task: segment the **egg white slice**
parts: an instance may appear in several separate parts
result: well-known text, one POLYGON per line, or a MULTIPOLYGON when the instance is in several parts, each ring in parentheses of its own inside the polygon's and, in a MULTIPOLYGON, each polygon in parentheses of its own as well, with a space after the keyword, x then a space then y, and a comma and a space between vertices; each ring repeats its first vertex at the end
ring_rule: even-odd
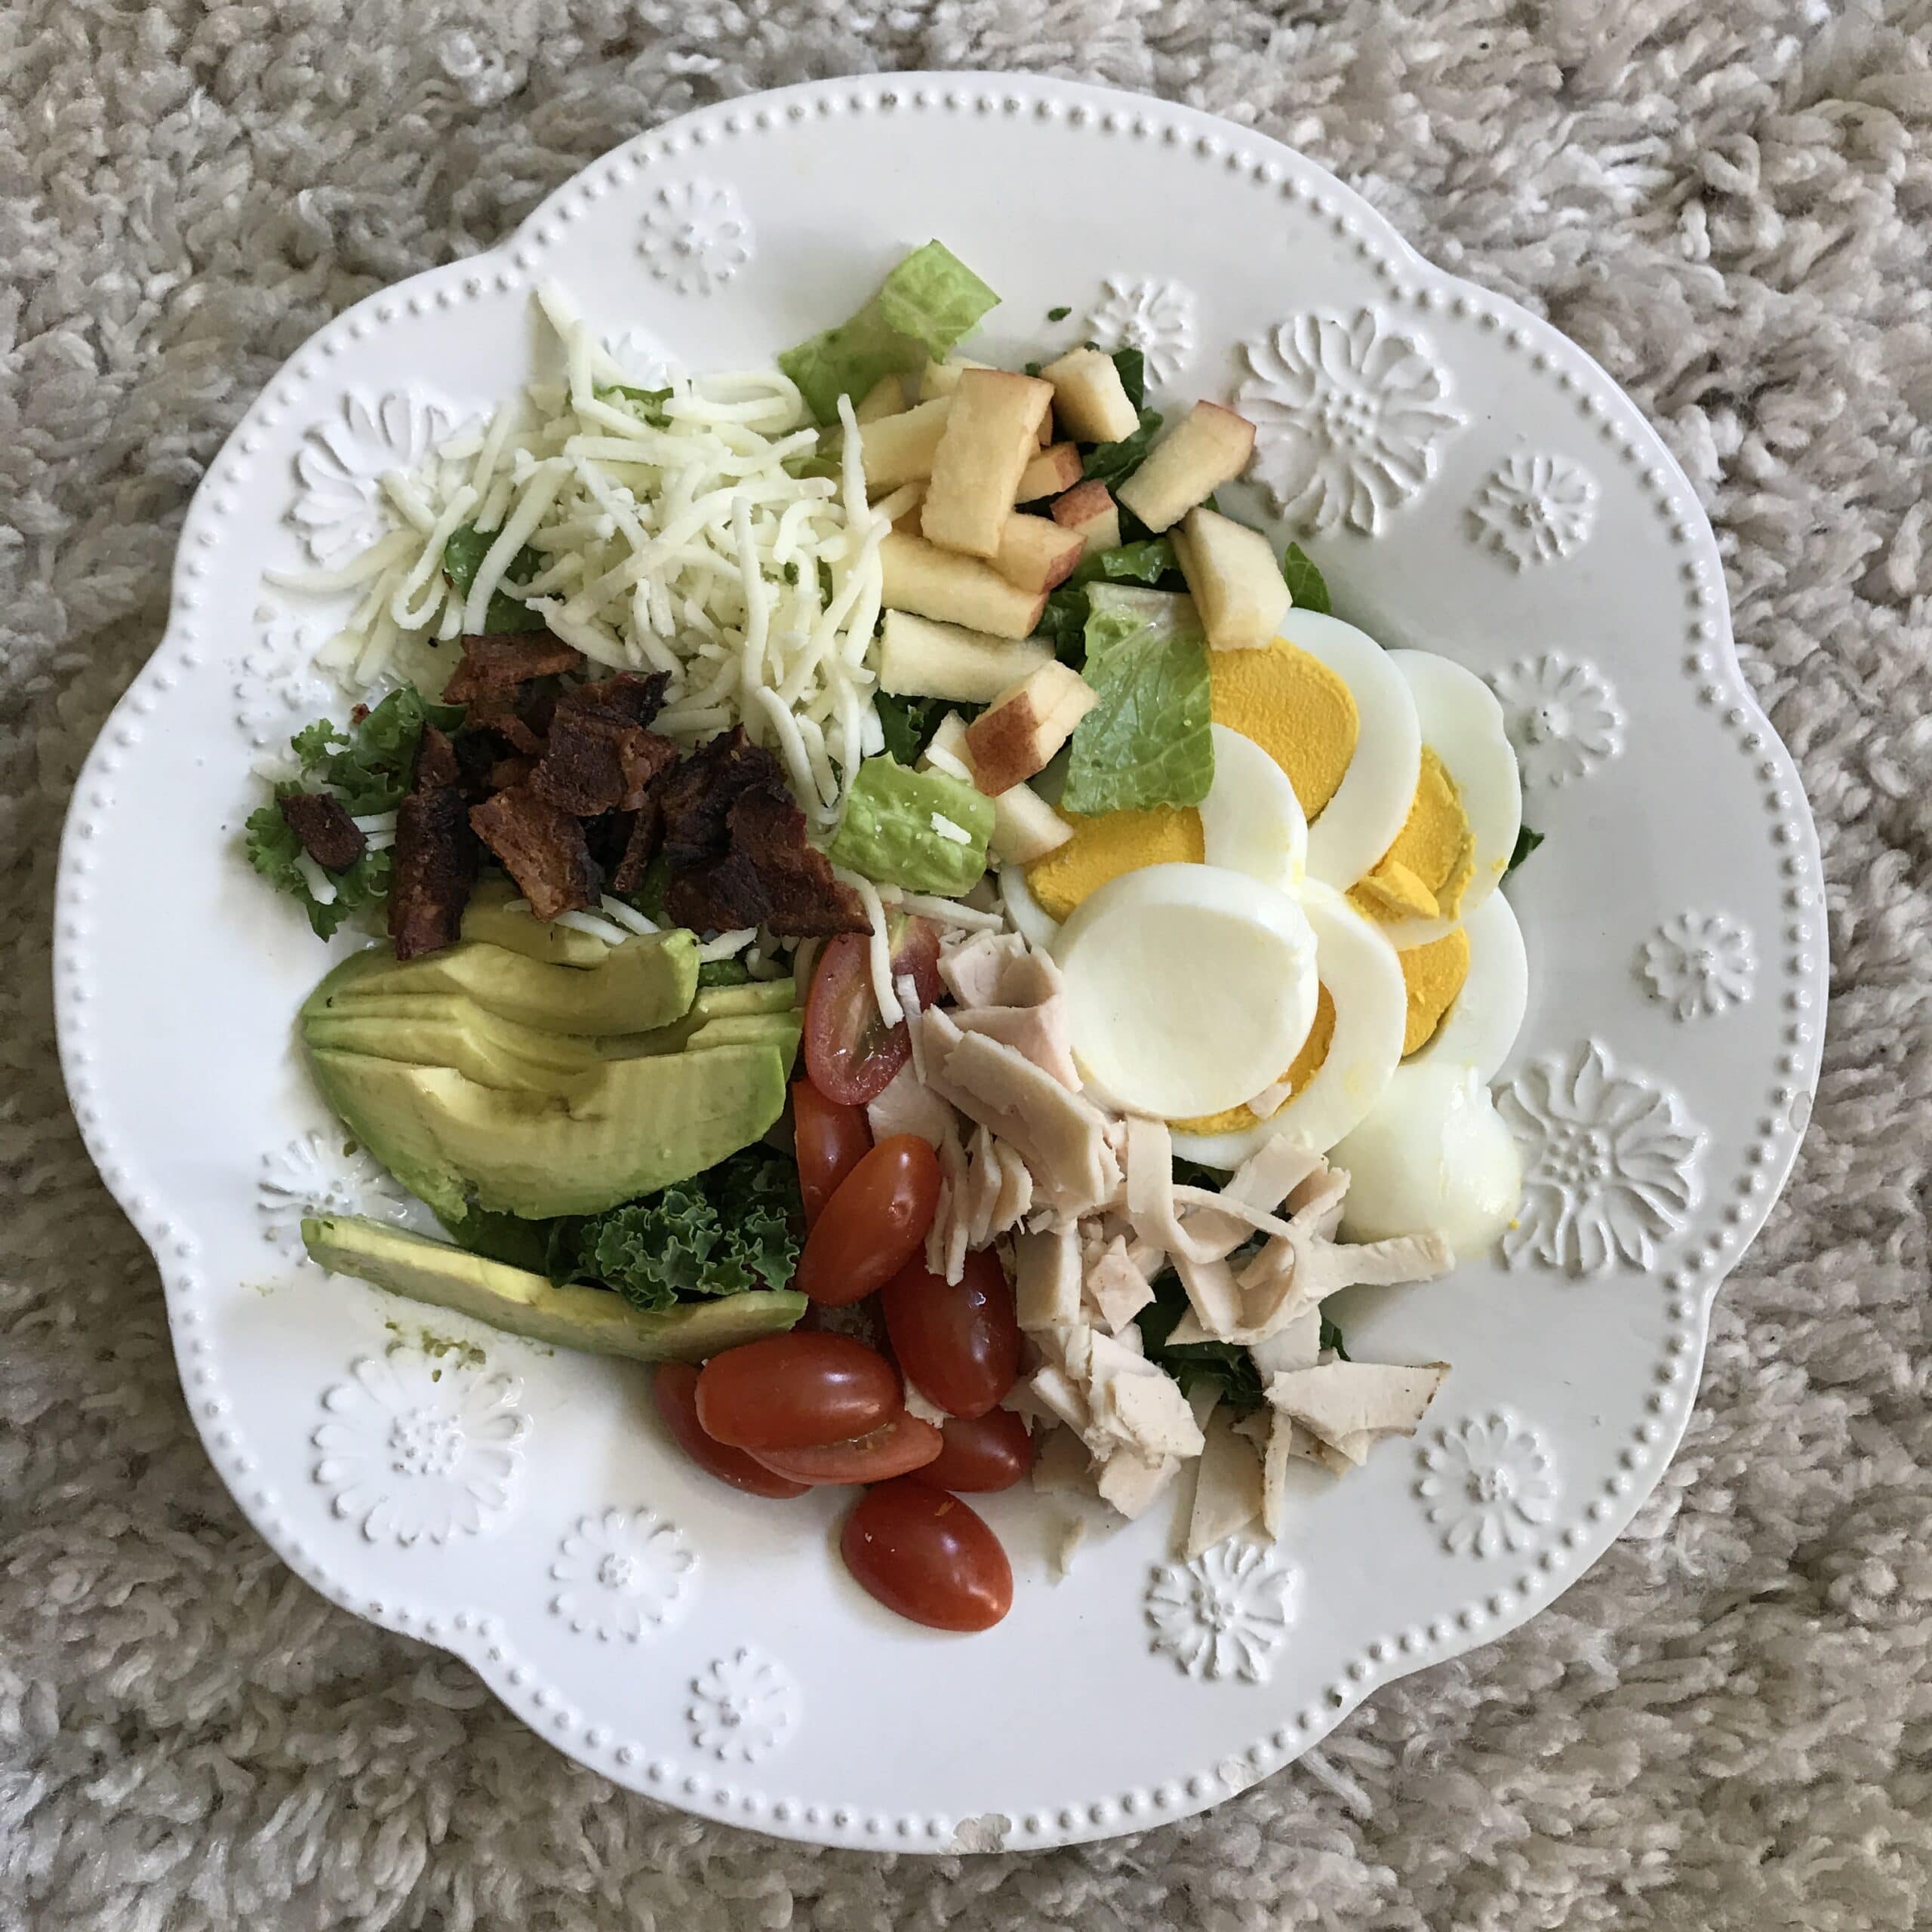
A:
POLYGON ((1522 1178, 1520 1154, 1486 1087, 1472 1069, 1441 1063, 1419 1068, 1413 1060, 1399 1070, 1368 1117, 1332 1150, 1332 1158, 1350 1175, 1340 1229, 1349 1239, 1364 1241, 1431 1234, 1440 1236, 1460 1259, 1488 1247, 1510 1223, 1520 1204, 1522 1178))
POLYGON ((1407 949, 1443 937, 1494 894, 1515 849, 1521 823, 1521 793, 1518 761, 1507 737, 1502 707, 1487 685, 1469 670, 1440 654, 1416 650, 1392 650, 1386 656, 1407 685, 1417 709, 1422 743, 1435 752, 1457 788, 1466 819, 1475 839, 1474 870, 1456 917, 1414 918, 1385 922, 1382 928, 1398 949, 1407 949))
POLYGON ((1416 704, 1407 682, 1375 640, 1355 627, 1321 614, 1291 608, 1278 628, 1281 638, 1321 661, 1349 688, 1356 707, 1359 728, 1355 752, 1338 788, 1308 829, 1307 868, 1310 878, 1344 891, 1374 866, 1403 828, 1414 796, 1420 771, 1421 735, 1416 704))
POLYGON ((1291 891, 1297 888, 1306 875, 1309 833, 1307 822, 1291 781, 1275 759, 1255 741, 1225 726, 1211 726, 1214 766, 1211 789, 1199 807, 1205 863, 1244 873, 1291 891))
POLYGON ((1526 951, 1521 928, 1505 895, 1494 892, 1463 921, 1469 945, 1469 969, 1463 985, 1434 1035, 1404 1063, 1404 1071, 1423 1066, 1472 1072, 1484 1084, 1494 1078, 1513 1048, 1526 1011, 1529 983, 1526 951))
POLYGON ((1089 895, 1063 924, 1052 950, 1063 974, 1072 1052, 1094 1097, 1118 1110, 1168 1118, 1201 1116, 1243 1104, 1272 1070, 1288 1065, 1306 1039, 1317 1007, 1316 937, 1297 900, 1278 888, 1220 866, 1178 862, 1124 872, 1089 895))
MULTIPOLYGON (((1211 1167, 1233 1170, 1269 1140, 1283 1135, 1315 1152, 1324 1152, 1350 1132, 1374 1106, 1400 1063, 1406 1020, 1406 989, 1395 951, 1374 926, 1336 892, 1311 883, 1303 887, 1300 901, 1315 937, 1316 975, 1334 1004, 1335 1025, 1327 1054, 1307 1084, 1266 1121, 1233 1132, 1212 1135, 1174 1134, 1176 1153, 1211 1167)), ((1191 1110, 1194 1116, 1220 1110, 1203 1107, 1191 1110)), ((1250 1094, 1256 1090, 1250 1069, 1250 1094)))
POLYGON ((1014 928, 1035 948, 1051 952, 1061 928, 1038 904, 1026 881, 1024 866, 1016 863, 1002 866, 999 875, 999 890, 1003 907, 1014 928))

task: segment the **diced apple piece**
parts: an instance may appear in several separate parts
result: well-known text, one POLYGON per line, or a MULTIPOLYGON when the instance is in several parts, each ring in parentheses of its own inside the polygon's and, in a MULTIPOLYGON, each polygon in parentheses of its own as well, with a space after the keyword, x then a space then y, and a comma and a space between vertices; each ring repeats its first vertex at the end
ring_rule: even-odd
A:
POLYGON ((1251 459, 1255 435, 1254 425, 1233 411, 1211 401, 1198 401, 1181 421, 1158 439, 1138 470, 1118 491, 1118 501, 1156 534, 1166 531, 1215 490, 1237 477, 1251 459))
POLYGON ((1291 599, 1283 573, 1266 539, 1258 532, 1201 506, 1193 509, 1170 537, 1211 648, 1220 650, 1256 648, 1269 644, 1291 599))
POLYGON ((903 379, 896 374, 882 377, 855 406, 855 420, 862 425, 904 412, 906 408, 903 379))
POLYGON ((968 358, 957 358, 940 362, 928 361, 921 375, 919 395, 921 401, 952 395, 964 370, 990 366, 968 358))
POLYGON ((1096 479, 1082 482, 1057 498, 1051 506, 1052 519, 1063 528, 1081 537, 1084 557, 1118 546, 1122 540, 1118 508, 1106 485, 1096 479))
POLYGON ((891 695, 937 698, 961 703, 986 704, 1053 658, 1049 646, 1028 641, 1010 641, 950 623, 937 622, 896 609, 886 613, 879 648, 877 669, 881 691, 891 695))
MULTIPOLYGON (((993 797, 994 823, 989 843, 992 854, 1004 863, 1028 864, 1054 851, 1072 837, 1072 828, 1030 786, 1021 781, 993 797)), ((939 764, 931 755, 934 751, 956 762, 971 779, 974 771, 964 721, 956 712, 949 712, 942 721, 929 746, 928 763, 939 764)))
POLYGON ((1041 377, 1054 386, 1054 411, 1064 433, 1078 443, 1117 442, 1134 434, 1140 419, 1111 357, 1083 346, 1043 368, 1041 377))
POLYGON ((966 626, 1008 639, 1025 639, 1036 629, 1045 606, 1046 592, 1029 592, 1011 583, 989 565, 939 547, 919 537, 894 529, 881 540, 879 553, 884 579, 882 601, 885 608, 966 626))
POLYGON ((961 373, 932 463, 928 491, 921 515, 921 531, 928 541, 967 555, 989 559, 996 555, 1020 479, 1036 445, 1040 420, 1052 404, 1052 387, 1038 379, 994 369, 967 369, 961 373))
POLYGON ((1056 661, 1041 666, 1004 692, 968 728, 966 739, 976 786, 982 792, 994 797, 1043 769, 1071 735, 1080 721, 1098 700, 1097 694, 1078 673, 1056 661))
POLYGON ((1023 589, 1051 591, 1064 580, 1078 565, 1083 554, 1084 543, 1078 533, 1065 529, 1049 518, 1015 512, 1009 514, 993 564, 1000 574, 1023 589))
POLYGON ((868 491, 876 493, 908 481, 928 479, 952 409, 951 400, 942 398, 865 424, 861 438, 863 467, 868 491))
POLYGON ((1021 475, 1014 496, 1015 503, 1029 503, 1070 490, 1081 480, 1082 463, 1077 447, 1070 441, 1051 445, 1030 462, 1021 475))

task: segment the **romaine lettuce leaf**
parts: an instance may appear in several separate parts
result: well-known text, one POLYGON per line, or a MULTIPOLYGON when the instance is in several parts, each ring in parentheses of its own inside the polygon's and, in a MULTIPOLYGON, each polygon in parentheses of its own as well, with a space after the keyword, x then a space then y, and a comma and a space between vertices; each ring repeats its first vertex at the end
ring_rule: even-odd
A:
POLYGON ((829 850, 832 861, 874 880, 912 891, 958 897, 969 891, 983 874, 994 820, 993 802, 973 787, 941 772, 908 771, 889 756, 866 758, 851 786, 843 820, 829 850), (937 830, 935 818, 943 819, 966 835, 964 842, 937 830))
POLYGON ((780 367, 796 383, 815 418, 823 423, 834 420, 841 393, 858 401, 884 376, 918 371, 928 360, 941 360, 998 301, 998 295, 939 242, 934 240, 909 255, 889 274, 874 297, 846 323, 823 332, 779 355, 780 367))
POLYGON ((1284 555, 1283 570, 1294 607, 1321 614, 1330 614, 1332 608, 1329 591, 1320 571, 1297 543, 1291 543, 1284 555))
MULTIPOLYGON (((466 596, 483 561, 494 540, 496 533, 478 531, 473 524, 465 524, 455 529, 445 543, 443 560, 445 573, 459 592, 466 596)), ((488 607, 483 629, 489 634, 525 632, 543 629, 546 621, 541 614, 499 590, 493 593, 488 607)), ((506 580, 518 585, 528 581, 543 568, 543 558, 527 545, 513 557, 503 574, 506 580)))
POLYGON ((1085 817, 1115 810, 1198 804, 1211 785, 1214 769, 1210 679, 1206 646, 1192 601, 1183 595, 1101 583, 1088 589, 1091 612, 1085 627, 1085 675, 1099 699, 1073 733, 1063 806, 1085 817))

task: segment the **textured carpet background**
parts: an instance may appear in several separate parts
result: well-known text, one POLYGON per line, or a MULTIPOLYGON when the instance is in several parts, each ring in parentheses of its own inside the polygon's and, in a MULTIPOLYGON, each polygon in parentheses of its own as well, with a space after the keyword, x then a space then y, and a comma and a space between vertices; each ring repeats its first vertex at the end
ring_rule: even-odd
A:
POLYGON ((818 0, 260 6, 12 0, 0 28, 0 1926, 530 1927, 1903 1927, 1932 1921, 1932 1504, 1926 1170, 1932 1142, 1932 558, 1926 488, 1932 437, 1932 7, 1746 0, 945 1, 888 10, 818 0), (1748 671, 1804 770, 1826 845, 1835 995, 1823 1088, 1792 1191, 1721 1304, 1687 1447, 1628 1537, 1552 1611, 1505 1641, 1380 1694, 1318 1754, 1206 1817, 1084 1851, 931 1863, 811 1853, 669 1814, 573 1767, 497 1709, 460 1666, 325 1607, 268 1556, 211 1475, 183 1411, 153 1269, 94 1179, 64 1108, 51 1040, 46 932, 57 832, 73 774, 103 716, 162 630, 174 534, 192 487, 258 384, 324 318, 384 282, 492 243, 587 158, 693 103, 801 78, 920 65, 1070 72, 1189 101, 1281 135, 1361 186, 1432 257, 1541 310, 1606 365, 1663 429, 1718 523, 1748 671))

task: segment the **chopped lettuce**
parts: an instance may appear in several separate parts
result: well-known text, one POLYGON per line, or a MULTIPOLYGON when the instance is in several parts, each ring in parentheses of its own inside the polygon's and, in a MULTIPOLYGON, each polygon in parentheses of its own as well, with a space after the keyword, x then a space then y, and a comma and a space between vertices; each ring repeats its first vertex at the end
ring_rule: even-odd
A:
POLYGON ((1179 1276, 1170 1269, 1163 1271, 1152 1283, 1155 1298, 1137 1318, 1146 1359, 1171 1376, 1189 1398, 1204 1382, 1218 1383, 1222 1399, 1231 1410, 1247 1412, 1262 1408, 1267 1401, 1262 1379, 1246 1346, 1225 1341, 1172 1345, 1168 1338, 1189 1306, 1179 1276))
POLYGON ((641 1309, 665 1309, 683 1297, 725 1296, 756 1289, 788 1288, 797 1263, 803 1218, 795 1164, 768 1148, 753 1146, 691 1179, 596 1215, 565 1219, 550 1224, 548 1272, 556 1283, 588 1281, 609 1287, 641 1309))
POLYGON ((1331 613, 1330 594, 1322 574, 1297 543, 1291 543, 1284 555, 1283 571, 1294 607, 1323 614, 1331 613))
POLYGON ((941 360, 998 300, 998 295, 939 242, 934 240, 910 254, 887 277, 875 297, 847 322, 814 337, 779 356, 780 367, 796 383, 815 418, 822 423, 835 420, 840 394, 859 400, 886 375, 917 372, 929 360, 941 360))
POLYGON ((1140 466, 1162 424, 1163 417, 1158 411, 1142 408, 1138 427, 1130 436, 1118 441, 1094 445, 1088 451, 1082 464, 1084 478, 1100 481, 1115 491, 1140 466))
POLYGON ((1525 825, 1521 826, 1512 854, 1505 868, 1504 876, 1507 877, 1521 865, 1545 841, 1545 836, 1525 825))
POLYGON ((665 407, 674 394, 672 388, 648 389, 626 384, 597 386, 593 392, 598 399, 622 407, 650 427, 660 429, 666 427, 669 420, 665 407))
POLYGON ((1170 593, 1100 583, 1088 588, 1091 614, 1084 630, 1085 675, 1099 698, 1074 732, 1063 804, 1067 811, 1088 816, 1116 810, 1198 804, 1214 778, 1210 679, 1206 647, 1191 599, 1170 593))
MULTIPOLYGON (((495 539, 496 533, 478 531, 472 523, 455 528, 445 543, 442 562, 445 574, 459 592, 466 597, 477 573, 495 539)), ((546 626, 543 615, 499 590, 493 593, 487 608, 483 630, 492 634, 538 630, 546 626)), ((543 566, 543 558, 527 545, 518 551, 503 573, 506 580, 518 585, 530 581, 543 566)))
POLYGON ((1113 350, 1111 358, 1121 378, 1128 400, 1137 411, 1143 407, 1145 399, 1145 358, 1143 351, 1130 345, 1113 350))
POLYGON ((278 784, 273 800, 250 814, 245 824, 245 849, 250 863, 274 885, 298 900, 318 936, 328 939, 350 915, 380 906, 386 899, 391 881, 391 854, 386 851, 368 851, 345 872, 329 875, 336 896, 326 905, 315 898, 300 860, 302 848, 275 802, 291 792, 326 790, 337 798, 350 815, 361 817, 395 811, 409 789, 421 731, 426 722, 450 730, 462 718, 461 707, 434 704, 410 686, 395 689, 343 731, 326 719, 317 720, 295 734, 290 742, 302 771, 300 780, 278 784))
POLYGON ((1081 586, 1097 580, 1137 583, 1150 586, 1157 586, 1163 577, 1179 574, 1179 565, 1171 540, 1164 536, 1124 544, 1099 552, 1082 561, 1067 581, 1074 586, 1081 586))
POLYGON ((743 958, 736 956, 701 961, 697 974, 697 984, 700 989, 740 986, 749 983, 752 976, 743 958))
POLYGON ((903 764, 911 764, 921 755, 938 725, 947 706, 943 700, 879 694, 873 701, 879 719, 887 754, 903 764))
POLYGON ((940 772, 907 771, 889 755, 866 759, 851 787, 844 818, 829 850, 832 860, 876 881, 956 898, 967 891, 983 875, 994 819, 993 802, 973 787, 940 772))

